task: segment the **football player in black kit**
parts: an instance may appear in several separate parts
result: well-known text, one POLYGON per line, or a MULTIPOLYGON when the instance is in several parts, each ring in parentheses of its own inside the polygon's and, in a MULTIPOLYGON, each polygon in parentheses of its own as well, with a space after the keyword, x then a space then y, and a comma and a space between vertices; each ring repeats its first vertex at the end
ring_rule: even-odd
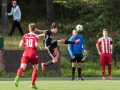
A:
POLYGON ((54 49, 58 46, 60 45, 58 44, 73 44, 74 45, 78 43, 79 42, 81 41, 79 39, 74 42, 69 41, 64 39, 58 40, 56 40, 52 42, 52 36, 53 38, 52 34, 55 33, 57 33, 58 30, 56 26, 54 26, 50 29, 52 30, 40 30, 36 29, 36 31, 41 33, 43 33, 38 36, 44 36, 44 41, 43 41, 45 48, 48 52, 52 58, 52 60, 50 60, 44 63, 41 63, 41 67, 42 71, 44 71, 46 67, 46 66, 51 65, 57 62, 58 60, 59 55, 56 55, 55 50, 54 49))

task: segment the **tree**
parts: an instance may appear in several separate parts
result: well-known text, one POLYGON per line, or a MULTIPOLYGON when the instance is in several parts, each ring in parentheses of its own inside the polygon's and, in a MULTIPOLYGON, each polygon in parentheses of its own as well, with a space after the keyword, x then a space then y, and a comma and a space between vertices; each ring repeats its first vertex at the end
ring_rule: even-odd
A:
POLYGON ((47 0, 47 24, 50 25, 53 21, 54 23, 55 18, 54 17, 54 11, 53 4, 53 0, 47 0))
POLYGON ((7 16, 5 16, 5 14, 7 11, 7 0, 2 0, 2 34, 3 36, 7 35, 7 16))

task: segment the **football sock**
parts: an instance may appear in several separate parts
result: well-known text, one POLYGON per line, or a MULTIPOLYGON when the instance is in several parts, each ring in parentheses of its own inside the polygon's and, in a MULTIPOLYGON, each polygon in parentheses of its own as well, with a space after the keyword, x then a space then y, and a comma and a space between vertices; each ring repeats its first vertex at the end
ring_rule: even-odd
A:
POLYGON ((19 68, 17 71, 17 75, 19 78, 24 70, 23 69, 23 68, 19 68))
POLYGON ((108 76, 111 76, 111 65, 108 65, 108 76))
POLYGON ((81 68, 78 68, 78 77, 81 77, 81 68))
POLYGON ((72 77, 76 76, 75 75, 75 67, 72 67, 72 77))
POLYGON ((72 41, 65 40, 64 44, 75 44, 75 42, 70 42, 72 41))
POLYGON ((53 64, 52 60, 48 60, 50 61, 44 63, 44 66, 47 66, 53 64))
POLYGON ((101 69, 102 73, 102 77, 105 77, 105 65, 102 65, 101 69))
POLYGON ((34 85, 38 74, 38 70, 34 69, 32 73, 32 84, 34 85))

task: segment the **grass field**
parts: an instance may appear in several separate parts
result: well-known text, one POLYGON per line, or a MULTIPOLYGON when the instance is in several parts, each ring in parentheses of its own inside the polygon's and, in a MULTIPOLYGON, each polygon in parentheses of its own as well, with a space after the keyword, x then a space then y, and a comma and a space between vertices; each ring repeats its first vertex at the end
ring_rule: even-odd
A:
MULTIPOLYGON (((106 77, 106 80, 101 80, 101 77, 84 77, 85 81, 81 81, 73 80, 75 81, 70 81, 70 77, 49 77, 45 78, 38 78, 36 82, 36 84, 38 88, 37 90, 119 90, 120 88, 120 81, 119 77, 114 78, 114 80, 108 80, 106 77)), ((31 78, 21 78, 19 84, 19 86, 18 87, 14 87, 13 81, 14 83, 14 78, 1 78, 0 81, 0 90, 33 90, 29 87, 31 83, 31 78)))

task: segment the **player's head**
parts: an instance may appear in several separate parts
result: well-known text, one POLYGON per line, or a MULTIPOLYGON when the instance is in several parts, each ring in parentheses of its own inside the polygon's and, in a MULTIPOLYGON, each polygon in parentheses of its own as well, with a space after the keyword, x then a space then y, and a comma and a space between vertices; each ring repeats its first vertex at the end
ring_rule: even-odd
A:
POLYGON ((36 27, 35 23, 30 23, 28 26, 30 32, 34 32, 36 27))
POLYGON ((75 28, 72 32, 72 33, 75 38, 78 34, 78 32, 75 28))
POLYGON ((56 23, 54 22, 52 22, 51 27, 56 27, 56 23))
POLYGON ((17 2, 16 0, 13 0, 12 3, 13 6, 16 6, 17 2))
POLYGON ((108 36, 108 30, 107 29, 103 29, 103 36, 106 37, 108 36))
POLYGON ((51 23, 51 28, 56 27, 56 23, 54 22, 51 23))
POLYGON ((55 26, 51 28, 51 32, 53 33, 57 33, 58 30, 56 26, 55 26))

